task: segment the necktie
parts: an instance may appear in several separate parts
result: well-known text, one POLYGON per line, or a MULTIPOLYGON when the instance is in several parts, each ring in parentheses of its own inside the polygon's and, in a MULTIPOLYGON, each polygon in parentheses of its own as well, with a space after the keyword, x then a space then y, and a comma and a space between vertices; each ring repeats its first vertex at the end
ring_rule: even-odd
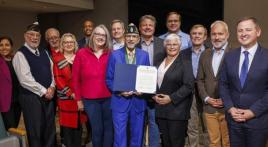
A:
POLYGON ((247 76, 248 70, 249 60, 248 56, 249 52, 247 51, 245 51, 243 52, 245 57, 243 62, 240 75, 240 79, 241 87, 243 87, 247 76))
POLYGON ((133 59, 134 61, 134 53, 133 52, 129 52, 128 55, 129 64, 134 64, 133 61, 134 63, 133 59))
POLYGON ((39 56, 39 54, 38 50, 35 50, 35 55, 38 56, 39 56))

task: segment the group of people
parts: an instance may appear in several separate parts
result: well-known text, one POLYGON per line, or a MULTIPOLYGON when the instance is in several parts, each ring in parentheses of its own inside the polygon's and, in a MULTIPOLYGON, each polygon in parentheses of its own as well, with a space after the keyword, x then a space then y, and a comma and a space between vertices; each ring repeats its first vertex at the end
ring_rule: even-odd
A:
POLYGON ((112 20, 111 27, 111 35, 106 26, 102 24, 95 26, 93 22, 89 20, 84 21, 84 29, 85 37, 78 41, 72 33, 66 33, 61 36, 57 28, 49 28, 44 34, 49 47, 44 48, 40 46, 41 32, 38 24, 32 24, 28 26, 24 34, 25 44, 14 54, 12 49, 13 41, 8 37, 0 37, 0 63, 1 81, 0 89, 1 93, 0 108, 6 129, 17 127, 22 109, 29 145, 31 147, 54 147, 56 143, 55 113, 58 112, 62 143, 67 147, 81 147, 82 124, 87 123, 91 128, 93 147, 140 147, 144 145, 144 130, 148 124, 149 147, 182 147, 186 144, 190 147, 199 147, 200 126, 204 126, 208 133, 209 147, 264 147, 268 138, 268 50, 260 46, 258 39, 261 34, 261 29, 255 17, 246 17, 239 20, 237 24, 237 38, 241 46, 233 50, 228 43, 229 33, 228 25, 223 21, 217 20, 210 25, 210 32, 211 48, 205 45, 208 35, 206 27, 200 24, 193 25, 189 35, 180 30, 181 20, 180 14, 176 12, 170 12, 167 16, 166 24, 168 32, 158 37, 154 36, 157 21, 153 15, 145 15, 140 18, 138 29, 132 22, 125 28, 123 20, 112 20), (157 67, 157 90, 155 94, 148 94, 137 91, 117 91, 113 88, 116 69, 116 64, 128 64, 152 66, 157 67))

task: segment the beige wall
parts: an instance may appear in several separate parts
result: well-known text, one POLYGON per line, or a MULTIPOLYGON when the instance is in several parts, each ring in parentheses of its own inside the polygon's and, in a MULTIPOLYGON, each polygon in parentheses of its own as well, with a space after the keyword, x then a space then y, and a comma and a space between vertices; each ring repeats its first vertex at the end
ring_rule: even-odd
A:
POLYGON ((0 19, 1 17, 0 26, 0 35, 7 35, 11 37, 14 43, 14 49, 18 49, 24 42, 23 34, 24 34, 25 29, 29 24, 33 23, 36 19, 36 13, 22 12, 10 11, 4 10, 6 11, 1 10, 0 13, 0 19))
POLYGON ((85 12, 65 13, 61 14, 59 17, 59 28, 61 29, 62 33, 69 32, 73 33, 76 35, 78 39, 82 38, 83 35, 82 30, 82 25, 84 20, 87 19, 93 20, 93 21, 96 25, 101 24, 105 24, 108 28, 111 26, 109 26, 112 20, 115 19, 120 19, 127 23, 128 17, 128 1, 126 0, 110 0, 108 5, 108 1, 104 0, 97 0, 95 1, 94 2, 94 10, 85 12))
POLYGON ((260 39, 259 40, 260 44, 265 47, 268 48, 268 19, 267 15, 268 1, 266 0, 254 0, 256 1, 248 0, 225 0, 224 3, 224 20, 228 23, 231 34, 229 41, 232 45, 233 46, 240 46, 237 42, 236 35, 236 23, 239 19, 240 18, 246 16, 252 16, 256 17, 259 21, 260 25, 262 29, 262 34, 260 39))

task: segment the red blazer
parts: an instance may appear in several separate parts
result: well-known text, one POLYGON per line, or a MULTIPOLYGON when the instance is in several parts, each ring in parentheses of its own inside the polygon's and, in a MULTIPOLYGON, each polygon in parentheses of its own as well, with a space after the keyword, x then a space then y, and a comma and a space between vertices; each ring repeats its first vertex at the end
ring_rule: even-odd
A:
POLYGON ((0 88, 0 112, 7 112, 9 110, 11 101, 12 91, 12 81, 10 73, 8 66, 3 58, 3 57, 0 56, 0 88))
POLYGON ((78 112, 77 101, 75 100, 71 96, 73 93, 73 88, 71 74, 71 65, 70 65, 62 54, 58 54, 54 56, 53 57, 54 64, 53 69, 54 74, 57 90, 58 103, 59 113, 59 119, 60 125, 67 127, 76 128, 78 127, 78 120, 79 118, 81 123, 82 123, 86 121, 86 116, 84 113, 80 113, 78 112))

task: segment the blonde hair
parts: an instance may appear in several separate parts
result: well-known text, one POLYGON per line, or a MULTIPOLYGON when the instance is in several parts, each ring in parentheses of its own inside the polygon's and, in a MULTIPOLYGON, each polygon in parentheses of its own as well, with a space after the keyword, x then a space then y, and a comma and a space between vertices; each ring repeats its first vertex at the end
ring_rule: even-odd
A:
POLYGON ((73 40, 75 45, 74 46, 74 53, 76 53, 78 49, 78 44, 76 40, 76 37, 71 33, 66 33, 62 35, 60 42, 60 49, 59 49, 61 53, 65 52, 63 51, 63 47, 64 39, 67 37, 71 37, 73 40))

